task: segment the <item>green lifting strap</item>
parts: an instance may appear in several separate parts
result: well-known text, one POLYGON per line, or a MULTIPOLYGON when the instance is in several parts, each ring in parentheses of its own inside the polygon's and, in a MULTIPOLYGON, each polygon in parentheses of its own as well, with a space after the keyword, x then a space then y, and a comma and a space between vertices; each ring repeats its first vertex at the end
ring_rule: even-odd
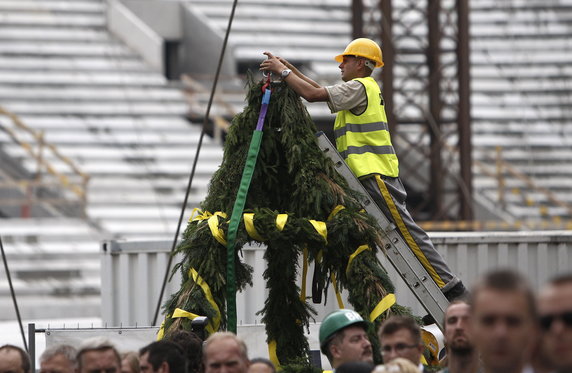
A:
POLYGON ((227 300, 227 330, 237 334, 236 294, 235 265, 235 252, 234 248, 238 228, 244 209, 248 192, 254 172, 263 134, 262 130, 270 99, 271 89, 267 87, 264 93, 260 112, 256 129, 253 133, 246 161, 237 195, 230 220, 227 236, 227 300))

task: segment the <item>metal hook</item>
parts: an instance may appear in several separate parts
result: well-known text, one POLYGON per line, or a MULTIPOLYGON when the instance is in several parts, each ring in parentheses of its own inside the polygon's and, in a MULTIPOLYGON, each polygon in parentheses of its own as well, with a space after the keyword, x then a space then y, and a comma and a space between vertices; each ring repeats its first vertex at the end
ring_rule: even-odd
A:
POLYGON ((263 94, 265 92, 267 88, 270 89, 271 81, 272 72, 269 72, 266 74, 265 75, 263 70, 263 75, 266 79, 266 83, 262 86, 262 90, 263 94))

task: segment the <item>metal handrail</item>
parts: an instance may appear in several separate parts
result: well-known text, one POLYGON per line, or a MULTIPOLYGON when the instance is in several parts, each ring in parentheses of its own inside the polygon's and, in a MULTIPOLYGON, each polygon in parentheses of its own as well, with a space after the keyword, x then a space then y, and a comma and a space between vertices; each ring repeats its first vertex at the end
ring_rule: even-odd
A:
POLYGON ((484 163, 474 159, 474 164, 480 168, 484 173, 498 180, 499 186, 499 202, 504 203, 505 178, 502 174, 504 169, 505 170, 514 177, 523 182, 532 190, 543 194, 549 201, 555 205, 566 209, 571 216, 572 214, 572 205, 558 198, 553 192, 546 188, 539 186, 531 177, 520 171, 502 157, 502 147, 498 146, 496 149, 496 154, 495 158, 490 160, 495 162, 496 168, 496 172, 491 172, 484 163))
MULTIPOLYGON (((192 95, 194 92, 203 93, 208 93, 208 90, 198 81, 187 74, 183 74, 181 77, 182 82, 184 83, 187 94, 187 98, 191 107, 197 105, 197 103, 192 95)), ((213 113, 212 114, 214 125, 214 137, 217 141, 222 142, 223 135, 227 133, 230 126, 229 121, 219 114, 213 113)), ((223 99, 221 95, 216 95, 214 100, 217 105, 224 107, 227 115, 232 118, 237 114, 231 105, 223 99)))
MULTIPOLYGON (((41 185, 48 185, 49 183, 41 180, 41 172, 43 168, 49 174, 55 177, 58 185, 74 193, 81 201, 84 208, 87 201, 87 187, 90 176, 79 169, 77 165, 69 158, 63 155, 56 146, 45 141, 44 132, 35 130, 26 125, 17 115, 0 106, 0 114, 9 118, 18 129, 30 134, 37 143, 38 151, 34 153, 34 148, 33 144, 21 139, 18 134, 14 129, 4 126, 0 127, 3 130, 9 135, 11 139, 29 154, 37 163, 36 180, 14 181, 8 181, 0 182, 0 187, 19 186, 27 187, 41 185), (81 182, 75 183, 66 175, 55 168, 50 162, 45 159, 44 152, 44 148, 49 150, 53 154, 55 158, 61 161, 69 167, 72 173, 80 177, 81 182)), ((52 199, 51 202, 57 202, 61 199, 52 199)), ((65 201, 65 198, 60 200, 65 201)))

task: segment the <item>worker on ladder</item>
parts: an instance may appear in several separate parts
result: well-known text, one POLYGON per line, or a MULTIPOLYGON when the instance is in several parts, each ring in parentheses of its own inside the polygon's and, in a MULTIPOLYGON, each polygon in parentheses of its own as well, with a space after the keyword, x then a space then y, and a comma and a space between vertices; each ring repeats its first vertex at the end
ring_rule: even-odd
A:
POLYGON ((458 298, 467 292, 462 282, 451 271, 441 256, 435 249, 427 234, 413 220, 406 207, 406 192, 399 177, 398 159, 392 145, 380 87, 371 75, 374 68, 383 66, 382 53, 377 43, 369 39, 359 38, 349 43, 344 52, 334 58, 339 64, 343 83, 323 87, 300 72, 282 58, 276 57, 271 52, 263 52, 268 58, 261 63, 260 70, 271 72, 282 78, 294 91, 309 102, 327 102, 332 113, 337 113, 334 128, 337 149, 355 175, 364 186, 381 210, 398 228, 403 238, 446 297, 450 300, 458 298))

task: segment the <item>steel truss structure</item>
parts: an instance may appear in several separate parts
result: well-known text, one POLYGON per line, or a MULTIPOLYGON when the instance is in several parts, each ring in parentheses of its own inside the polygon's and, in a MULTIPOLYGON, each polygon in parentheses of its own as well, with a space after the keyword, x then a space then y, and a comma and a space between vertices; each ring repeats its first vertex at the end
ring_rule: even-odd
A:
POLYGON ((354 38, 364 36, 380 41, 383 52, 384 65, 380 77, 387 115, 394 142, 401 160, 401 172, 411 194, 419 194, 421 198, 410 198, 408 202, 412 213, 420 220, 473 220, 471 157, 470 103, 469 40, 468 0, 372 0, 369 4, 361 0, 352 0, 352 21, 354 38))

